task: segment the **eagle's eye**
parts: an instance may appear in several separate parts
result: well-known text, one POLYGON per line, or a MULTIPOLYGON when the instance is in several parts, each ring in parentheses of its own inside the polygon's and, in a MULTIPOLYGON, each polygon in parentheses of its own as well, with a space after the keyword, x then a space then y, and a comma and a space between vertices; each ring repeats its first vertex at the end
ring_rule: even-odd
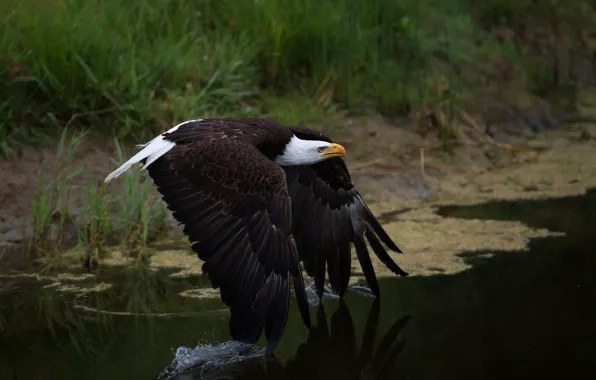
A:
POLYGON ((325 152, 323 151, 327 148, 325 147, 318 147, 317 150, 318 154, 319 153, 325 152))

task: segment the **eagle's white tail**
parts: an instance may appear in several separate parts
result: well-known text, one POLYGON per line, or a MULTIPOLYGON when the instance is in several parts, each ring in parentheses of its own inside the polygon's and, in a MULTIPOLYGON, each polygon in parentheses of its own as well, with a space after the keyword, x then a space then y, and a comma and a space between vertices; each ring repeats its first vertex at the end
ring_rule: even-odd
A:
POLYGON ((132 157, 106 177, 104 182, 108 182, 130 169, 133 165, 138 163, 144 159, 147 159, 142 169, 146 169, 149 165, 173 148, 176 144, 175 143, 164 139, 164 134, 176 131, 181 126, 187 123, 198 121, 196 120, 190 120, 177 125, 156 137, 149 142, 143 145, 138 145, 144 148, 138 152, 132 157))

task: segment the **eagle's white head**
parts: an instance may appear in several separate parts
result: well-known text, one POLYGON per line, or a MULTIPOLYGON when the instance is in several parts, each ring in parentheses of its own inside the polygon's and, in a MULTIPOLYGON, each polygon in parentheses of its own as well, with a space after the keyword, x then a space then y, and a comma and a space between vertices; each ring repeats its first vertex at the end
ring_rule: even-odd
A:
POLYGON ((286 146, 282 154, 277 156, 274 162, 282 166, 307 165, 311 165, 329 158, 336 157, 345 157, 347 153, 344 147, 338 144, 317 140, 304 140, 297 137, 293 136, 290 141, 286 146))

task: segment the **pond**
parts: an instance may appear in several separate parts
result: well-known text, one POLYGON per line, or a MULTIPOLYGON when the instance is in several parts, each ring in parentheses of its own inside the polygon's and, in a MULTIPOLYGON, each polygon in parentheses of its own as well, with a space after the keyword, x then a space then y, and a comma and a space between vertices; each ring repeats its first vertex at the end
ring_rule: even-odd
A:
POLYGON ((596 371, 596 250, 594 246, 596 231, 596 190, 579 197, 508 202, 502 201, 469 206, 442 206, 436 212, 443 217, 503 220, 518 220, 528 225, 565 233, 561 236, 533 239, 525 251, 477 251, 459 253, 471 267, 458 273, 380 279, 381 299, 377 301, 361 291, 349 291, 343 302, 331 296, 324 297, 323 308, 312 306, 311 311, 315 325, 310 332, 303 326, 294 303, 284 336, 273 357, 238 358, 235 343, 230 342, 227 325, 229 314, 203 277, 171 277, 168 270, 152 271, 142 268, 106 268, 97 276, 83 280, 64 277, 58 285, 35 276, 0 276, 0 379, 373 379, 506 378, 590 378, 596 371), (192 292, 196 297, 181 296, 180 291, 192 292))

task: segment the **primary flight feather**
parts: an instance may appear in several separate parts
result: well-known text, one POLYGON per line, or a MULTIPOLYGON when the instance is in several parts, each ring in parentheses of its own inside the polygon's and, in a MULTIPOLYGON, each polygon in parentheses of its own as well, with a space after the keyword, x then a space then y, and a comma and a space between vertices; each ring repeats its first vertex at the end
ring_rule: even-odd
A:
POLYGON ((365 239, 379 259, 396 275, 408 275, 391 258, 383 245, 395 252, 402 253, 371 212, 353 185, 344 161, 345 149, 320 132, 283 124, 271 119, 261 118, 238 119, 214 118, 185 121, 145 144, 139 152, 106 177, 106 183, 140 162, 144 165, 176 220, 182 224, 193 249, 204 262, 202 269, 209 277, 214 288, 220 288, 222 301, 231 309, 230 332, 233 340, 256 344, 264 328, 270 352, 279 343, 287 321, 290 297, 290 278, 294 285, 294 291, 304 324, 310 328, 310 317, 300 262, 303 262, 306 273, 314 278, 318 297, 322 296, 326 270, 332 287, 342 297, 347 288, 351 270, 351 247, 353 243, 365 277, 373 293, 378 296, 379 288, 365 239))

